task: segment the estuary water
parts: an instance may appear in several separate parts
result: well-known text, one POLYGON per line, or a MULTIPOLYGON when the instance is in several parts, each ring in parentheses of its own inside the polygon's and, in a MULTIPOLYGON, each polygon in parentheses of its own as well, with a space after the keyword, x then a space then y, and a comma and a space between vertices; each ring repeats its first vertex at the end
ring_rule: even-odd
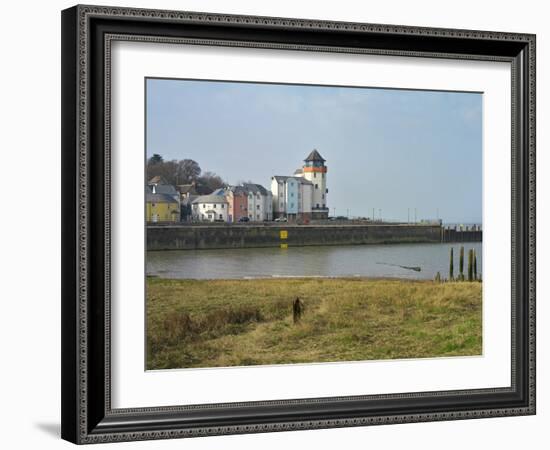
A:
POLYGON ((455 243, 331 246, 291 247, 286 249, 272 248, 165 251, 147 251, 147 275, 165 278, 188 279, 227 279, 289 277, 340 277, 344 276, 371 277, 392 277, 411 279, 433 279, 438 271, 446 279, 449 275, 450 248, 454 248, 454 274, 457 275, 459 270, 459 251, 462 244, 465 249, 464 271, 467 275, 467 260, 468 250, 474 248, 476 253, 478 274, 482 272, 482 243, 455 243))

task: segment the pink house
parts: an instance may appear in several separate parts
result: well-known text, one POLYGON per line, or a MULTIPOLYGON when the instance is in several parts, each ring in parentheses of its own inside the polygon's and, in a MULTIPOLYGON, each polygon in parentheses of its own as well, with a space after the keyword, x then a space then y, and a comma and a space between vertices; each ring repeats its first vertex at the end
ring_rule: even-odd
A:
POLYGON ((229 203, 228 216, 228 222, 238 222, 241 217, 248 217, 248 198, 246 190, 241 186, 231 186, 227 188, 227 199, 229 203))

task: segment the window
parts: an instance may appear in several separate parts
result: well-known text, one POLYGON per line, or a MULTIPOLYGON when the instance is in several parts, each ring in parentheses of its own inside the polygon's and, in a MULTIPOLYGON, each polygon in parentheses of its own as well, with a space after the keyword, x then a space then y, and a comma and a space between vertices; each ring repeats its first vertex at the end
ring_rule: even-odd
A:
POLYGON ((322 193, 322 199, 326 198, 325 197, 324 193, 323 195, 322 193))
POLYGON ((258 193, 257 195, 257 199, 259 200, 260 199, 260 195, 258 193))
POLYGON ((291 193, 290 196, 293 197, 294 197, 294 193, 291 193))
POLYGON ((325 204, 322 205, 323 209, 325 209, 325 204))
POLYGON ((319 208, 319 204, 317 202, 316 206, 317 210, 319 208))
POLYGON ((283 209, 284 205, 283 203, 280 203, 280 208, 283 209))
POLYGON ((221 214, 219 214, 219 219, 222 220, 223 220, 223 215, 221 214))
POLYGON ((257 219, 259 220, 260 219, 260 215, 258 213, 257 215, 257 219))
POLYGON ((315 184, 315 189, 318 189, 318 184, 315 184))
POLYGON ((213 206, 214 210, 217 206, 215 203, 213 206))
POLYGON ((203 208, 206 208, 206 204, 203 204, 203 208))
POLYGON ((316 178, 316 172, 314 172, 314 178, 316 178))
POLYGON ((257 210, 259 210, 260 209, 260 205, 255 205, 257 206, 257 210))
POLYGON ((221 208, 224 209, 224 204, 221 204, 221 208))
POLYGON ((294 208, 294 203, 291 203, 290 207, 292 208, 290 209, 294 208))
POLYGON ((153 202, 151 206, 154 207, 157 205, 154 203, 153 202))

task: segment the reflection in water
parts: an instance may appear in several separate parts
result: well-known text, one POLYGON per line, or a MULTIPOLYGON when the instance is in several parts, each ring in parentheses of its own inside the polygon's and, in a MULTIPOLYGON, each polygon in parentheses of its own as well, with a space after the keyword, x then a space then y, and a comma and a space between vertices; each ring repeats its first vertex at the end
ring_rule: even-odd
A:
POLYGON ((164 278, 197 279, 263 277, 314 276, 333 277, 342 276, 391 277, 415 279, 433 279, 436 273, 440 272, 442 277, 448 277, 450 247, 454 247, 454 263, 455 277, 458 272, 458 257, 460 245, 464 245, 465 249, 464 271, 467 272, 467 255, 470 248, 476 249, 478 273, 482 271, 482 243, 444 243, 442 244, 415 244, 291 247, 287 249, 272 248, 202 250, 170 251, 147 251, 147 274, 164 278), (411 268, 420 268, 419 272, 411 268))

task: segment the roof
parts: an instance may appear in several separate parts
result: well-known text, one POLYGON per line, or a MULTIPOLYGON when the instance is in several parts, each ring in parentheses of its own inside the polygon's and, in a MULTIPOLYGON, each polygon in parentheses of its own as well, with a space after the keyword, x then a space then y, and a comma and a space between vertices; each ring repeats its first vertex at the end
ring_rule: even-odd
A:
POLYGON ((227 190, 234 193, 235 194, 246 194, 246 189, 243 187, 245 186, 229 186, 228 185, 227 190))
POLYGON ((206 195, 197 197, 192 203, 195 204, 202 203, 206 204, 207 203, 228 203, 227 199, 223 196, 218 195, 214 195, 210 194, 212 195, 206 195))
POLYGON ((157 194, 147 193, 146 196, 146 200, 147 202, 156 203, 178 203, 173 197, 167 194, 155 193, 157 194))
POLYGON ((176 188, 181 194, 185 194, 189 193, 192 194, 196 194, 195 185, 196 184, 186 184, 182 185, 178 185, 176 188))
POLYGON ((258 184, 248 183, 242 183, 242 186, 249 192, 255 193, 253 194, 259 193, 264 196, 268 194, 267 190, 262 186, 258 184))
POLYGON ((287 180, 291 179, 296 180, 302 184, 310 185, 314 184, 312 182, 300 176, 277 176, 277 175, 272 178, 275 178, 278 183, 283 182, 287 182, 287 180))
POLYGON ((149 184, 166 184, 166 181, 162 176, 158 175, 156 176, 155 176, 149 180, 149 184))
POLYGON ((311 161, 318 161, 323 162, 327 161, 319 154, 319 152, 315 149, 311 151, 311 152, 304 161, 306 162, 311 161))
POLYGON ((225 196, 226 194, 225 190, 224 188, 220 188, 215 190, 210 194, 208 195, 225 196))
POLYGON ((154 189, 155 193, 160 194, 166 194, 175 196, 178 195, 178 194, 174 186, 170 185, 164 185, 161 184, 154 186, 154 189))

